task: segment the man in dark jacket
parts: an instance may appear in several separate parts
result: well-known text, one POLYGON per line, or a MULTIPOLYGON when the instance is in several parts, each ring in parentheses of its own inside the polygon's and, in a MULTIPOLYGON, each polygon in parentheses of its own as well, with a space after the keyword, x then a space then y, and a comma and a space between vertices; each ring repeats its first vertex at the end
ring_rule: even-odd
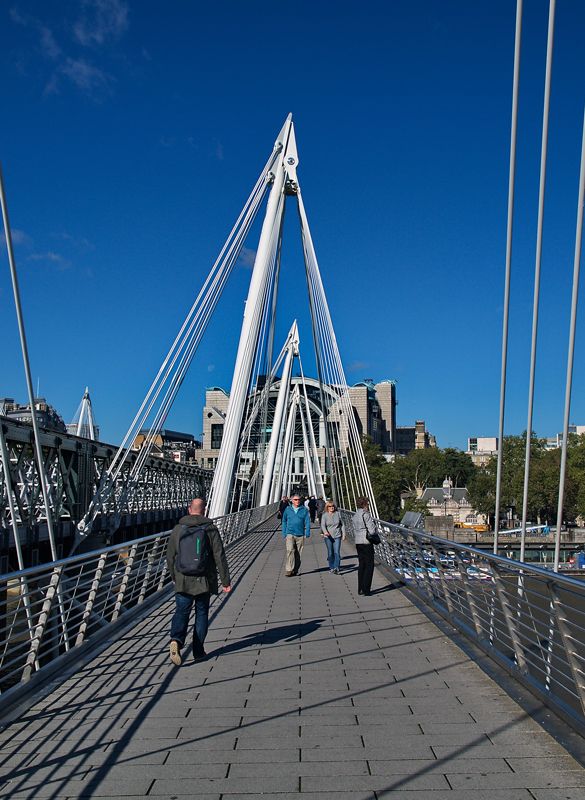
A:
POLYGON ((317 504, 316 511, 319 524, 321 524, 323 512, 324 512, 326 504, 321 494, 317 500, 317 504))
POLYGON ((289 502, 287 496, 283 496, 282 500, 280 502, 278 512, 278 519, 282 519, 282 516, 285 510, 285 509, 289 507, 289 502))
POLYGON ((217 570, 219 573, 224 592, 230 592, 230 578, 228 565, 222 541, 218 530, 211 520, 204 516, 205 505, 202 499, 193 499, 189 509, 189 515, 182 517, 171 533, 167 549, 166 558, 167 565, 175 590, 175 612, 171 625, 170 659, 177 666, 181 665, 181 650, 185 643, 191 608, 195 602, 195 622, 193 634, 193 656, 195 661, 203 660, 206 656, 203 645, 208 629, 208 614, 211 594, 219 594, 217 570), (206 524, 205 533, 207 540, 208 556, 204 574, 199 576, 185 575, 176 569, 175 562, 178 550, 180 536, 186 526, 201 526, 206 524))

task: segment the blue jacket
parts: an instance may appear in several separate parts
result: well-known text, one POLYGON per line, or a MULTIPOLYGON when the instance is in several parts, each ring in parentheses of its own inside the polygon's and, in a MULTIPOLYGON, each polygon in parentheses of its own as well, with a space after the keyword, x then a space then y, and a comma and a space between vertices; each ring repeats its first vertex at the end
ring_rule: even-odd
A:
POLYGON ((296 513, 292 507, 287 507, 284 511, 282 517, 282 525, 283 539, 288 534, 309 538, 310 534, 310 516, 309 512, 304 506, 300 506, 296 513))

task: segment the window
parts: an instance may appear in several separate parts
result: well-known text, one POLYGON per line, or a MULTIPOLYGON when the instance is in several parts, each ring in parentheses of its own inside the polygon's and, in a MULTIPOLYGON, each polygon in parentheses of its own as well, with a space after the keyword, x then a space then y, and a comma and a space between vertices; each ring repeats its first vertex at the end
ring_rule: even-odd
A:
POLYGON ((223 424, 211 424, 211 449, 220 449, 222 440, 223 430, 223 424))

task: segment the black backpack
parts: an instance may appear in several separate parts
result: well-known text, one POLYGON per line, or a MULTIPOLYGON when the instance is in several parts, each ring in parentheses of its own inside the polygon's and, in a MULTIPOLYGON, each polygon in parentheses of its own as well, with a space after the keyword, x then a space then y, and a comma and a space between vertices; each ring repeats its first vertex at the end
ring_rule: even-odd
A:
POLYGON ((175 558, 175 569, 182 574, 188 576, 201 576, 206 575, 209 551, 209 541, 206 532, 208 524, 191 526, 181 525, 183 529, 180 534, 177 554, 175 558))

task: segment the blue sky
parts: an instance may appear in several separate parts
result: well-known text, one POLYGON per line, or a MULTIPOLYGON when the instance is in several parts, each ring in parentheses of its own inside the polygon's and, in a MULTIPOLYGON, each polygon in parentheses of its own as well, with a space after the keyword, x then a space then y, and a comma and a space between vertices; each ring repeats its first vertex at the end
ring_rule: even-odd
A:
MULTIPOLYGON (((117 444, 124 434, 260 172, 288 113, 293 112, 300 160, 298 174, 348 381, 397 379, 398 425, 424 419, 440 446, 467 447, 467 436, 497 435, 515 9, 513 1, 299 2, 285 10, 269 2, 212 4, 123 0, 6 0, 0 5, 1 99, 0 152, 8 198, 35 387, 70 422, 88 384, 103 439, 117 444)), ((541 435, 554 435, 562 425, 585 76, 583 53, 585 9, 578 0, 567 0, 557 8, 534 428, 541 435)), ((543 0, 526 0, 523 35, 509 373, 506 432, 519 433, 526 427, 532 303, 548 6, 543 0)), ((205 386, 230 386, 250 268, 242 262, 236 267, 166 424, 199 435, 205 386)), ((296 210, 290 209, 286 220, 277 342, 282 343, 294 317, 298 317, 305 372, 315 373, 296 210)), ((7 258, 0 254, 1 395, 27 402, 7 258)), ((571 421, 584 425, 583 318, 580 314, 571 421)), ((256 248, 258 224, 247 245, 256 248)))

